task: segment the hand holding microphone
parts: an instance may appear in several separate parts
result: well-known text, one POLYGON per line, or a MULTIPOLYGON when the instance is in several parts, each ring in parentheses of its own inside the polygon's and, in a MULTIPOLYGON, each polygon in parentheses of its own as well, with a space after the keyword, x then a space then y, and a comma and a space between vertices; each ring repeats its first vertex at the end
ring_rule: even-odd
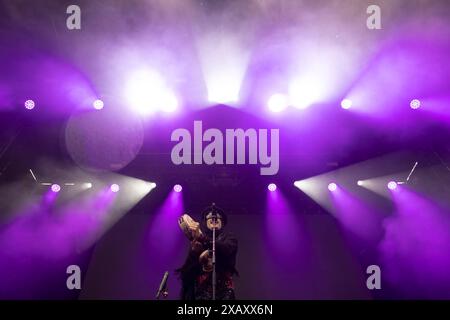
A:
POLYGON ((203 236, 202 232, 201 232, 199 223, 194 220, 187 214, 184 214, 179 218, 178 223, 181 229, 190 241, 194 240, 195 239, 201 239, 203 236))

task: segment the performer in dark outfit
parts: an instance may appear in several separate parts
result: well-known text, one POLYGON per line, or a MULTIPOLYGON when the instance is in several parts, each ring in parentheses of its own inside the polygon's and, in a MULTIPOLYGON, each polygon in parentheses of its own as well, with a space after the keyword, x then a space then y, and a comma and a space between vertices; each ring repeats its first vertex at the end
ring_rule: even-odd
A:
POLYGON ((216 242, 215 241, 216 261, 216 300, 235 300, 235 295, 233 281, 233 276, 239 274, 235 268, 236 257, 238 246, 237 239, 231 234, 224 231, 224 228, 227 223, 227 217, 223 211, 213 205, 204 210, 202 214, 202 219, 200 223, 193 221, 187 214, 180 218, 180 226, 188 237, 191 242, 187 258, 183 266, 177 270, 182 283, 181 295, 181 299, 186 300, 212 300, 212 246, 213 228, 215 228, 216 242))

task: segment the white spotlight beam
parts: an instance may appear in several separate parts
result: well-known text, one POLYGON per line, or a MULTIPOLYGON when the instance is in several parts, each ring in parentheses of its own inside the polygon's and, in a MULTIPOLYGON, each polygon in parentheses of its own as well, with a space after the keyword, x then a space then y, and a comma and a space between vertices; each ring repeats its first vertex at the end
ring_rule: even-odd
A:
POLYGON ((213 103, 230 104, 232 105, 238 102, 241 86, 247 67, 250 54, 248 50, 238 41, 238 36, 231 34, 225 34, 221 32, 211 32, 200 37, 197 44, 201 64, 208 93, 208 101, 213 103))

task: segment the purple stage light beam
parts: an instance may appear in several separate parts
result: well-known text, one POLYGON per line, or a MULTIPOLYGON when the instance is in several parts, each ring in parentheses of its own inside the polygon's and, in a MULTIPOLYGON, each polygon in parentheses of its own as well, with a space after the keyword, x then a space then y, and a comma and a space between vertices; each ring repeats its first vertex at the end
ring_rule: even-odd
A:
POLYGON ((393 199, 396 209, 395 213, 384 220, 383 225, 383 232, 384 236, 378 247, 383 264, 383 271, 385 275, 385 280, 389 283, 395 283, 403 294, 415 299, 448 299, 450 295, 448 289, 450 285, 450 257, 444 248, 450 247, 450 208, 435 199, 413 191, 407 185, 400 190, 402 191, 393 193, 393 199), (398 265, 410 267, 403 272, 398 272, 398 265))
POLYGON ((267 191, 266 196, 266 208, 265 231, 266 237, 263 238, 267 247, 267 254, 275 259, 267 259, 275 261, 271 267, 271 262, 264 263, 267 267, 277 269, 281 265, 284 267, 290 267, 299 262, 295 257, 299 257, 300 261, 304 258, 303 254, 309 243, 307 236, 308 232, 304 228, 302 219, 296 210, 292 207, 284 196, 281 190, 275 192, 267 191))
POLYGON ((338 192, 333 192, 332 196, 333 208, 333 214, 342 225, 353 234, 367 242, 372 243, 372 245, 376 245, 382 236, 382 229, 383 214, 378 209, 366 202, 355 194, 350 192, 344 188, 340 188, 338 192))

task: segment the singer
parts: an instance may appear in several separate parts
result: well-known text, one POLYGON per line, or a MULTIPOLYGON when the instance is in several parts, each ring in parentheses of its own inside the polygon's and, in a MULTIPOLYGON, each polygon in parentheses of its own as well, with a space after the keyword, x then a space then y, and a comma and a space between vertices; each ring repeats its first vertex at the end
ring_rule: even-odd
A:
POLYGON ((239 275, 235 267, 238 244, 237 239, 230 233, 224 231, 227 221, 227 217, 223 210, 217 207, 213 204, 202 212, 202 218, 199 224, 186 215, 182 216, 179 221, 180 226, 190 241, 189 251, 185 262, 182 267, 176 270, 182 282, 181 295, 181 300, 212 300, 213 296, 213 263, 212 259, 213 239, 213 230, 215 234, 215 271, 216 275, 215 288, 215 300, 235 300, 235 294, 233 280, 233 275, 239 275))

